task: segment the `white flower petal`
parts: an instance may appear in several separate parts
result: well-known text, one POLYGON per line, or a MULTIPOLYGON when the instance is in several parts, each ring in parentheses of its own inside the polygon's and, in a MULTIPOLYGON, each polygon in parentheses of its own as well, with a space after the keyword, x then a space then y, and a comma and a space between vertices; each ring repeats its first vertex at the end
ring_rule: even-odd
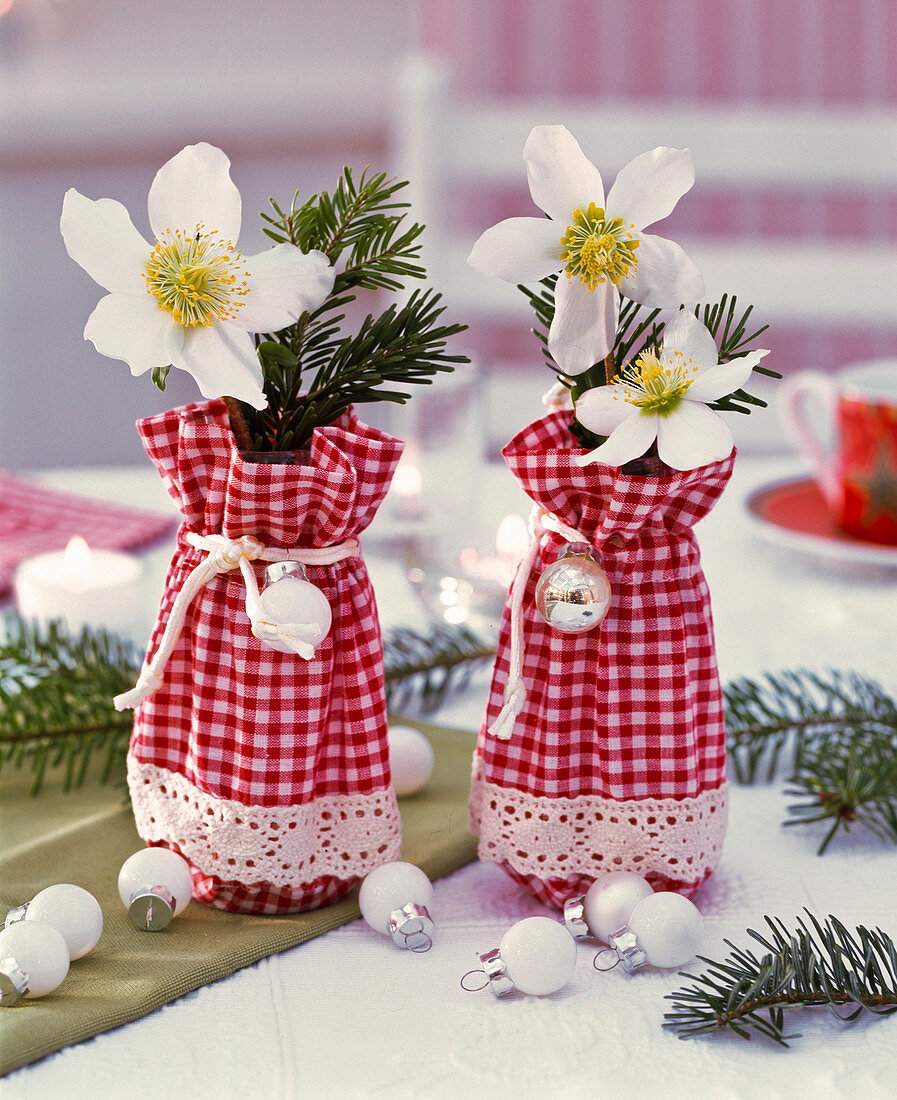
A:
POLYGON ((221 150, 206 143, 184 147, 158 171, 149 191, 148 210, 152 231, 157 238, 168 229, 192 231, 198 224, 203 224, 207 233, 216 230, 224 241, 237 242, 241 225, 241 197, 229 174, 230 161, 221 150))
POLYGON ((244 259, 249 275, 250 291, 233 321, 241 327, 251 332, 274 333, 293 324, 303 312, 317 309, 333 288, 335 274, 324 253, 314 250, 306 254, 292 244, 282 243, 266 251, 244 259))
POLYGON ((127 362, 133 375, 137 376, 152 368, 169 365, 181 351, 184 341, 184 330, 170 315, 158 307, 157 301, 145 292, 136 294, 114 293, 102 298, 88 319, 83 336, 92 342, 100 354, 127 362))
POLYGON ((591 201, 600 207, 604 207, 604 189, 600 172, 587 158, 576 140, 566 127, 559 125, 534 127, 525 143, 524 154, 530 190, 534 202, 553 219, 561 224, 561 234, 572 221, 572 210, 586 209, 591 201))
POLYGON ((691 310, 681 309, 665 326, 663 336, 663 359, 671 359, 674 351, 680 352, 686 359, 690 359, 697 370, 703 372, 717 365, 719 358, 718 348, 708 329, 691 310))
POLYGON ((243 401, 258 409, 264 409, 267 403, 263 391, 263 379, 261 367, 253 341, 246 331, 232 323, 226 322, 208 326, 197 326, 187 330, 185 344, 180 354, 172 360, 173 365, 190 373, 196 381, 203 396, 210 398, 228 395, 243 401))
POLYGON ((562 371, 569 375, 579 374, 605 358, 613 346, 618 314, 618 297, 610 283, 600 284, 592 293, 586 290, 579 279, 570 280, 563 272, 558 279, 555 291, 555 314, 549 331, 548 342, 549 351, 562 371))
POLYGON ((733 448, 732 432, 722 418, 704 405, 694 401, 686 400, 671 415, 658 418, 658 452, 660 459, 673 468, 682 471, 692 470, 727 457, 733 448))
POLYGON ((668 216, 675 207, 679 199, 692 187, 695 177, 693 158, 690 150, 659 147, 636 157, 621 169, 607 197, 607 210, 614 217, 622 217, 627 227, 632 223, 638 230, 668 216))
POLYGON ((696 304, 704 294, 704 280, 693 261, 678 244, 656 235, 642 234, 637 252, 638 267, 634 275, 624 278, 619 285, 619 290, 622 295, 645 305, 666 307, 682 305, 696 304))
POLYGON ((594 462, 612 466, 621 466, 630 461, 643 455, 650 447, 657 435, 659 418, 655 415, 645 415, 637 410, 616 428, 604 444, 582 456, 578 456, 576 460, 579 465, 584 465, 594 462))
POLYGON ((742 387, 751 375, 753 368, 769 351, 761 350, 716 366, 703 373, 694 381, 687 394, 688 399, 703 402, 714 401, 729 394, 742 387))
POLYGON ((145 288, 144 277, 145 265, 152 250, 134 226, 125 207, 115 200, 106 198, 95 201, 87 198, 71 188, 64 197, 60 228, 68 254, 105 290, 136 293, 145 288))
POLYGON ((585 428, 597 435, 608 436, 625 420, 634 414, 634 407, 623 398, 623 387, 613 384, 591 388, 580 396, 575 403, 575 417, 585 428))
POLYGON ((561 234, 556 223, 548 219, 521 217, 502 221, 484 232, 473 246, 467 262, 481 274, 496 276, 515 283, 538 280, 560 269, 561 234))

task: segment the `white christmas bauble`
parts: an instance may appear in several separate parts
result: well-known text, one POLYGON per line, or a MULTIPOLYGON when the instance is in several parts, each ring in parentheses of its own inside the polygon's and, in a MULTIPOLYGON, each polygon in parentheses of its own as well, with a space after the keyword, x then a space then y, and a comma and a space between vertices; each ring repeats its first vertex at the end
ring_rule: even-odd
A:
POLYGON ((703 923, 700 913, 694 904, 682 895, 672 892, 657 892, 639 902, 632 911, 628 923, 628 930, 634 934, 650 965, 661 968, 672 968, 680 966, 693 957, 700 946, 703 938, 703 923))
POLYGON ((402 861, 395 861, 381 865, 369 873, 362 883, 359 895, 359 905, 364 919, 372 929, 385 935, 389 934, 389 921, 391 914, 409 904, 428 908, 433 897, 433 888, 426 874, 415 865, 402 861))
POLYGON ((125 861, 119 873, 118 882, 118 892, 123 904, 128 908, 134 894, 145 888, 163 887, 171 894, 174 901, 174 916, 180 914, 192 898, 192 875, 189 865, 180 855, 165 847, 148 847, 135 853, 125 861))
POLYGON ((393 785, 397 796, 411 795, 421 789, 430 777, 434 764, 434 752, 431 744, 424 734, 410 726, 389 726, 388 731, 388 743, 390 767, 393 785))
POLYGON ((11 925, 0 932, 0 961, 11 958, 27 977, 28 987, 27 998, 41 997, 55 990, 67 975, 70 963, 69 951, 64 936, 51 925, 35 921, 23 920, 11 925))
POLYGON ((103 929, 103 912, 95 897, 86 890, 74 884, 55 884, 39 892, 28 905, 25 920, 49 924, 61 933, 67 944, 71 960, 80 959, 94 948, 99 940, 103 929))
MULTIPOLYGON (((260 595, 260 602, 267 616, 278 625, 295 624, 311 624, 320 630, 318 640, 310 643, 315 646, 328 635, 332 624, 332 610, 327 599, 319 588, 300 576, 285 574, 266 586, 260 595)), ((265 639, 265 644, 281 652, 293 653, 293 649, 283 641, 265 639)))
POLYGON ((642 876, 630 871, 612 871, 597 878, 585 895, 584 904, 585 919, 591 934, 605 943, 609 943, 609 936, 627 925, 631 914, 636 904, 653 893, 652 888, 642 876))
POLYGON ((576 962, 576 947, 574 939, 562 924, 547 917, 536 916, 520 920, 506 932, 500 943, 499 952, 508 977, 521 992, 534 995, 546 995, 557 991, 572 978, 576 962))

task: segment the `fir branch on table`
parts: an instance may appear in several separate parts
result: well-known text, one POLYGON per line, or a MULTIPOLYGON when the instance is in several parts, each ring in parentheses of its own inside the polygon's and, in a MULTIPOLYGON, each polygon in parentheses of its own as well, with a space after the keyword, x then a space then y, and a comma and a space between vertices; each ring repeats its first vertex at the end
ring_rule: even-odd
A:
POLYGON ((786 807, 791 819, 784 823, 789 826, 826 822, 832 823, 816 854, 822 855, 839 829, 849 833, 852 824, 861 824, 882 839, 897 844, 897 738, 893 733, 870 728, 851 739, 824 737, 804 751, 800 766, 790 778, 785 794, 799 800, 786 807))
POLYGON ((39 792, 47 767, 63 767, 63 790, 81 785, 93 760, 101 756, 100 777, 103 782, 123 771, 133 717, 116 713, 112 704, 113 696, 132 687, 141 662, 132 645, 106 632, 85 630, 74 636, 56 622, 41 630, 13 615, 4 617, 0 645, 0 765, 27 766, 32 773, 31 793, 39 792))
POLYGON ((749 784, 760 778, 769 783, 783 767, 793 774, 801 771, 806 748, 824 738, 831 747, 835 740, 854 741, 865 732, 890 734, 897 742, 897 701, 878 683, 855 673, 831 670, 825 674, 796 670, 765 674, 761 679, 738 678, 723 689, 724 706, 730 764, 738 783, 749 784))
MULTIPOLYGON (((99 781, 124 781, 124 764, 133 723, 132 712, 117 713, 112 704, 113 696, 134 686, 142 658, 129 643, 105 632, 85 630, 73 636, 57 622, 42 630, 12 614, 4 617, 0 637, 0 763, 31 772, 31 794, 40 793, 47 768, 63 766, 63 790, 81 785, 95 760, 100 759, 99 781)), ((388 702, 392 709, 409 708, 417 699, 424 714, 434 709, 450 695, 464 689, 473 670, 494 655, 494 647, 465 628, 444 625, 425 634, 403 627, 385 633, 384 658, 388 702)))
POLYGON ((399 628, 388 632, 384 639, 387 703, 391 712, 406 711, 416 703, 423 714, 433 713, 453 692, 464 690, 473 672, 495 656, 495 644, 481 638, 467 627, 436 624, 423 634, 409 628, 399 628))
POLYGON ((897 843, 897 702, 877 683, 856 674, 832 671, 824 676, 803 670, 767 675, 761 680, 740 679, 723 689, 729 758, 736 780, 749 785, 759 778, 769 782, 787 765, 789 786, 784 792, 790 799, 788 826, 828 822, 830 826, 816 854, 822 855, 840 829, 848 833, 853 824, 862 825, 884 840, 897 843))
POLYGON ((732 952, 722 963, 698 955, 710 969, 699 975, 682 974, 696 982, 666 996, 673 1008, 664 1015, 663 1027, 675 1031, 681 1040, 730 1029, 746 1040, 758 1033, 785 1047, 796 1034, 784 1034, 786 1009, 827 1006, 840 1020, 853 1021, 863 1010, 886 1016, 897 1010, 897 949, 892 939, 878 928, 871 931, 859 925, 853 935, 832 915, 823 925, 807 910, 807 922, 797 917, 797 929, 792 933, 779 918, 764 917, 770 932, 766 937, 748 928, 747 932, 766 952, 758 958, 754 952, 724 941, 732 952), (838 1013, 839 1006, 857 1006, 845 1017, 838 1013))
POLYGON ((313 248, 324 253, 337 271, 332 292, 317 310, 303 314, 294 325, 273 334, 260 334, 256 343, 263 371, 267 408, 259 410, 241 404, 240 413, 256 451, 298 450, 307 446, 313 429, 331 422, 351 405, 383 400, 404 403, 411 394, 388 385, 430 384, 434 375, 469 361, 466 356, 447 354, 447 342, 468 327, 460 324, 437 324, 442 314, 441 295, 431 290, 413 294, 406 303, 390 305, 380 317, 367 316, 354 337, 343 333, 344 308, 356 299, 355 290, 401 292, 406 279, 425 279, 426 271, 418 262, 423 225, 403 226, 407 205, 395 197, 408 183, 364 170, 356 184, 352 170, 346 167, 333 193, 323 192, 300 203, 297 193, 288 212, 271 199, 273 214, 262 214, 266 233, 275 243, 291 243, 306 253, 313 248))

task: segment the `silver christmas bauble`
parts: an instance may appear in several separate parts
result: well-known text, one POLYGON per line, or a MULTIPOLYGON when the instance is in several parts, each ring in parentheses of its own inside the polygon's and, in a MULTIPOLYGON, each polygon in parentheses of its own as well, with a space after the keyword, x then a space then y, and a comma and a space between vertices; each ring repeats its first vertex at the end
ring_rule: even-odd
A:
POLYGON ((566 545, 556 561, 542 572, 536 587, 535 602, 540 615, 551 626, 561 632, 579 634, 592 630, 599 625, 606 615, 611 601, 610 583, 593 550, 587 543, 575 542, 566 545))

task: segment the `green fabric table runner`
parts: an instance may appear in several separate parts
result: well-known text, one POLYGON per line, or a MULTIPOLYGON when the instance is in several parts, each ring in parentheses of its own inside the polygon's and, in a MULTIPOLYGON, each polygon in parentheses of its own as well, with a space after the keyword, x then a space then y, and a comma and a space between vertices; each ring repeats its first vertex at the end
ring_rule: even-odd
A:
MULTIPOLYGON (((127 857, 142 846, 120 788, 91 784, 68 794, 60 793, 52 773, 38 798, 28 796, 28 777, 8 767, 0 784, 0 898, 3 914, 58 881, 74 883, 94 893, 104 912, 104 934, 92 954, 74 962, 65 981, 53 994, 0 1010, 0 1077, 64 1047, 135 1020, 177 998, 274 953, 286 950, 359 917, 357 890, 338 904, 314 912, 284 916, 252 916, 215 910, 194 902, 162 933, 145 933, 132 928, 117 893, 118 870, 127 857)), ((414 723, 431 739, 435 752, 435 770, 423 791, 400 802, 403 827, 402 858, 420 866, 434 880, 475 859, 476 843, 466 825, 473 733, 414 723)))

